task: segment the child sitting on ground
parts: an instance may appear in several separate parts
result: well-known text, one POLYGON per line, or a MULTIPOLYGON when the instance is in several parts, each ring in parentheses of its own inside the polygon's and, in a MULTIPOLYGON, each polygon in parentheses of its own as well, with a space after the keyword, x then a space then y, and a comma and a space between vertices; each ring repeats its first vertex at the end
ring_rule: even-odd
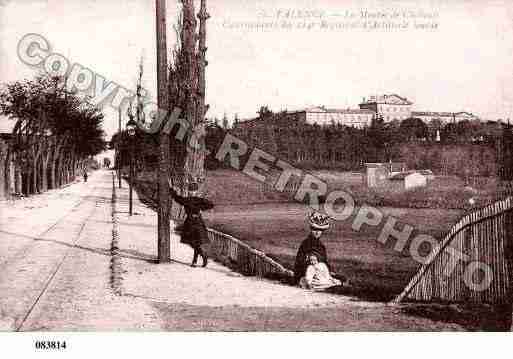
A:
POLYGON ((300 280, 300 286, 305 289, 319 290, 323 290, 331 287, 341 285, 341 281, 332 277, 326 264, 318 261, 318 256, 314 253, 308 254, 308 260, 309 264, 307 268, 305 276, 300 280))

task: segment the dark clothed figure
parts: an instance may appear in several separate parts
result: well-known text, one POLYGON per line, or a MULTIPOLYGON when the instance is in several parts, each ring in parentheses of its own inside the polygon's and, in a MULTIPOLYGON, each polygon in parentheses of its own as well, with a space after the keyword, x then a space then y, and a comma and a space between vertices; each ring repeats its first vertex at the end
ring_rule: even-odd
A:
POLYGON ((87 171, 84 171, 83 174, 84 182, 87 182, 88 176, 87 171))
POLYGON ((312 233, 301 243, 301 244, 297 253, 295 262, 294 271, 294 284, 298 284, 301 278, 305 276, 308 265, 308 254, 315 253, 319 263, 325 263, 328 268, 331 271, 328 261, 326 248, 319 238, 315 238, 312 233))
POLYGON ((194 250, 192 266, 195 266, 199 255, 203 260, 203 266, 207 266, 208 258, 207 254, 203 251, 202 246, 210 243, 207 230, 201 215, 201 211, 208 210, 214 207, 213 203, 206 199, 198 197, 185 197, 178 195, 174 189, 170 187, 170 194, 176 202, 183 206, 186 213, 186 218, 181 228, 182 233, 181 238, 181 242, 190 245, 194 250))

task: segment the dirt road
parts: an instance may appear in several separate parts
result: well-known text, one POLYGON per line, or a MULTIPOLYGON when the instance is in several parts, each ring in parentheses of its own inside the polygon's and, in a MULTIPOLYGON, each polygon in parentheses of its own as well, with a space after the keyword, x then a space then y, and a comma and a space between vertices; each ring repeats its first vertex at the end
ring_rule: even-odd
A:
POLYGON ((25 331, 74 330, 160 329, 160 323, 151 318, 155 318, 155 311, 147 302, 115 296, 109 286, 110 265, 110 250, 112 234, 111 209, 110 205, 112 189, 110 174, 106 172, 96 172, 87 183, 79 182, 65 188, 22 200, 14 204, 3 203, 0 222, 1 239, 0 244, 0 329, 25 331), (126 311, 128 307, 132 308, 132 316, 126 317, 126 311))

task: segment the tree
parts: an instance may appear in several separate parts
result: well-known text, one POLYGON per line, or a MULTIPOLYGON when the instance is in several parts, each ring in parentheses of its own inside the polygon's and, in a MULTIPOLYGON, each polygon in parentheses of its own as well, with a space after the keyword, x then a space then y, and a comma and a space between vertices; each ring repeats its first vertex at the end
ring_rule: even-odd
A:
POLYGON ((17 170, 21 175, 24 193, 29 194, 45 191, 49 188, 55 188, 72 180, 77 170, 84 167, 86 159, 99 153, 105 148, 104 133, 102 129, 103 115, 100 111, 85 100, 78 97, 63 86, 65 82, 63 78, 43 76, 39 76, 32 80, 18 81, 5 85, 0 92, 0 112, 16 120, 13 132, 13 151, 17 170))
POLYGON ((503 131, 499 146, 498 147, 498 168, 500 179, 509 181, 513 180, 513 126, 507 125, 503 126, 503 131))
MULTIPOLYGON (((228 120, 225 112, 222 120, 222 127, 224 130, 228 130, 229 128, 228 120)), ((235 115, 236 117, 238 116, 236 115, 235 115)))
MULTIPOLYGON (((206 67, 208 63, 206 59, 206 21, 210 17, 206 9, 206 0, 201 0, 199 12, 197 16, 199 20, 199 28, 195 16, 194 0, 182 0, 182 11, 175 30, 178 40, 173 51, 173 60, 169 67, 169 80, 168 84, 169 96, 169 113, 175 108, 182 108, 182 114, 189 125, 188 131, 183 142, 175 140, 173 132, 170 137, 171 169, 170 177, 173 184, 181 188, 182 194, 187 194, 188 183, 196 182, 202 191, 206 175, 205 169, 206 147, 205 139, 206 133, 205 127, 206 123, 205 116, 208 110, 209 106, 205 104, 206 78, 206 67)), ((172 207, 175 217, 181 216, 181 206, 174 202, 172 207)))
POLYGON ((428 126, 419 118, 408 118, 401 122, 399 129, 399 132, 403 140, 408 142, 421 139, 428 139, 428 126))
POLYGON ((367 135, 372 145, 368 160, 373 161, 381 161, 384 148, 388 142, 386 135, 386 128, 382 115, 374 115, 371 121, 371 124, 367 132, 367 135))
POLYGON ((461 144, 474 142, 477 133, 476 129, 476 125, 467 120, 463 120, 455 123, 450 123, 445 126, 441 132, 441 137, 443 142, 455 144, 459 143, 461 144))
POLYGON ((260 119, 266 119, 270 118, 273 114, 274 113, 270 110, 268 106, 261 106, 258 112, 260 119))

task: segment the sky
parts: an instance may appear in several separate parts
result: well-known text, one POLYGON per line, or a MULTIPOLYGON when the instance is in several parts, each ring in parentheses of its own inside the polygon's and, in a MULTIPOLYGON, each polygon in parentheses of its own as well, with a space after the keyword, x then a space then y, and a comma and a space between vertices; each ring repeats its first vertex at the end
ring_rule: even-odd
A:
MULTIPOLYGON (((210 0, 207 5, 209 13, 207 47, 207 102, 211 107, 206 116, 222 118, 225 113, 230 121, 236 114, 242 119, 254 117, 260 106, 266 105, 273 110, 291 110, 322 105, 331 108, 357 108, 363 97, 383 93, 396 93, 414 102, 414 111, 469 111, 485 119, 513 118, 513 1, 466 0, 440 1, 301 0, 261 1, 237 0, 210 0), (362 28, 364 22, 377 20, 379 26, 362 28)), ((145 71, 142 85, 156 98, 155 19, 154 0, 0 0, 0 83, 35 77, 36 71, 21 62, 17 56, 17 44, 26 33, 40 33, 50 42, 53 50, 130 89, 135 89, 139 61, 142 56, 145 71)), ((167 0, 168 47, 170 52, 176 40, 173 28, 179 9, 177 0, 167 0)), ((106 108, 105 129, 111 135, 117 126, 117 112, 106 108)))

